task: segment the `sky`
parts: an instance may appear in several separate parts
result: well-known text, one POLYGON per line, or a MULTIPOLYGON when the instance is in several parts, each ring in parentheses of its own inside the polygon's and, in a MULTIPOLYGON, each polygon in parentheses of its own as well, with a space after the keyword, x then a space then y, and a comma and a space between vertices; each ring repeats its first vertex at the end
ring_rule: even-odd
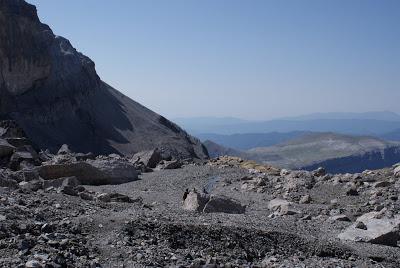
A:
POLYGON ((26 0, 37 6, 41 21, 51 26, 55 34, 68 38, 75 48, 95 61, 97 72, 103 80, 133 99, 168 118, 210 116, 222 117, 227 116, 258 120, 320 112, 358 112, 388 110, 400 113, 400 1, 396 0, 172 0, 165 1, 158 0, 26 0))

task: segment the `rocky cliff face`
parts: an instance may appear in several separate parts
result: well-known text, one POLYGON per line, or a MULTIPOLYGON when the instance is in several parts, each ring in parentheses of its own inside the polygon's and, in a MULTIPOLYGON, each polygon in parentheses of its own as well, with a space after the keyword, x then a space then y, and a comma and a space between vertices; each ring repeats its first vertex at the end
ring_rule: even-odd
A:
POLYGON ((80 53, 64 38, 54 35, 50 28, 39 21, 35 7, 22 0, 0 0, 0 119, 13 119, 21 126, 37 147, 55 150, 65 143, 76 151, 100 153, 113 153, 129 154, 156 147, 176 157, 194 157, 203 158, 207 156, 207 151, 198 140, 190 136, 176 125, 125 96, 102 81, 97 75, 94 62, 80 53))

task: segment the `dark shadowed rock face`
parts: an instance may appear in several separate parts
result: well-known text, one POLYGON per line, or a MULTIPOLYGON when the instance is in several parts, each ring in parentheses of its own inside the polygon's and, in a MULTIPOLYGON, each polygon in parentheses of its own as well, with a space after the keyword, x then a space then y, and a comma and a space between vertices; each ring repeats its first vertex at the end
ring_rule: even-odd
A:
POLYGON ((190 136, 175 124, 128 98, 102 81, 97 75, 94 62, 74 49, 67 39, 54 35, 50 28, 39 21, 35 7, 22 0, 0 0, 0 119, 14 119, 24 130, 35 146, 56 151, 63 144, 69 144, 72 150, 82 152, 131 154, 136 152, 157 148, 179 158, 194 157, 203 158, 207 156, 206 150, 197 139, 190 136))

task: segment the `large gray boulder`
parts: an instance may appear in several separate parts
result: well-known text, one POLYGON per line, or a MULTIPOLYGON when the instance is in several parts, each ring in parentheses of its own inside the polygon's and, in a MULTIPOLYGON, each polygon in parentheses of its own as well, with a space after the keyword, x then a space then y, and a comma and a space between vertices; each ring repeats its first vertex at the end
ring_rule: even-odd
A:
POLYGON ((205 194, 199 193, 194 191, 190 191, 192 192, 189 192, 184 201, 183 206, 184 209, 190 211, 202 212, 206 204, 209 200, 209 196, 205 194))
POLYGON ((132 157, 131 162, 138 165, 143 165, 148 168, 155 168, 162 159, 161 152, 157 149, 152 149, 154 150, 149 150, 140 152, 136 154, 132 157))
POLYGON ((400 235, 399 231, 400 225, 400 215, 396 215, 396 216, 392 218, 382 217, 378 212, 374 212, 365 214, 357 219, 355 223, 349 227, 343 232, 338 235, 338 239, 359 242, 366 242, 376 244, 380 244, 390 246, 397 246, 397 244, 400 239, 400 235))
POLYGON ((4 139, 0 139, 0 158, 2 157, 9 156, 13 153, 16 148, 10 144, 5 140, 4 139))
POLYGON ((274 212, 271 215, 277 216, 290 215, 298 214, 300 212, 296 210, 293 207, 292 203, 286 200, 277 198, 272 200, 268 203, 268 209, 274 212))
POLYGON ((245 207, 236 201, 224 196, 206 195, 208 194, 198 193, 194 191, 189 192, 184 201, 183 208, 186 210, 207 213, 221 213, 236 214, 240 214, 245 213, 245 207))
POLYGON ((85 162, 76 162, 60 164, 46 164, 38 168, 41 177, 46 180, 51 180, 66 177, 76 177, 82 184, 89 185, 119 184, 133 181, 138 178, 138 174, 134 166, 128 162, 116 159, 97 159, 95 160, 88 160, 85 162))

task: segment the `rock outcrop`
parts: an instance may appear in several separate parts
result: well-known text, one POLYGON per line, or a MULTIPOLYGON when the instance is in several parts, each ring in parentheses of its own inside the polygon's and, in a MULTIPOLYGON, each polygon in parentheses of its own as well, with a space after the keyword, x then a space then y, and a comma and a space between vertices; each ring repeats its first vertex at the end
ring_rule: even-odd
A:
POLYGON ((138 177, 138 173, 134 165, 126 161, 121 160, 117 158, 107 157, 99 157, 94 160, 78 161, 73 160, 66 163, 46 163, 38 168, 38 172, 41 177, 46 180, 52 180, 65 177, 75 177, 83 184, 92 185, 115 184, 120 184, 136 180, 138 177))
POLYGON ((36 147, 56 152, 62 144, 68 144, 73 151, 90 152, 97 154, 119 153, 127 155, 146 150, 157 148, 177 158, 185 158, 189 157, 202 158, 207 157, 207 151, 198 140, 192 137, 176 125, 125 96, 102 81, 96 73, 94 62, 77 51, 66 38, 54 35, 50 27, 40 22, 35 7, 22 0, 0 0, 0 119, 13 119, 21 126, 36 147))

